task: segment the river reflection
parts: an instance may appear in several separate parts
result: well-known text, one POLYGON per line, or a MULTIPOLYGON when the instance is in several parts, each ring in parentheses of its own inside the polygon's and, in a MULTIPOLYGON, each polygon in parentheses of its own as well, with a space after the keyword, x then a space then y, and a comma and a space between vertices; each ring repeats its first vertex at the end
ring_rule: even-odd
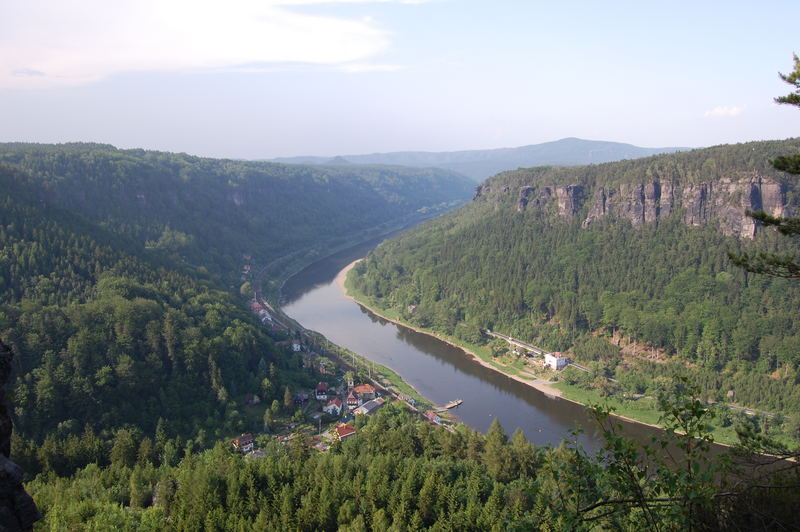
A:
MULTIPOLYGON (((462 350, 435 338, 389 322, 344 296, 335 279, 338 272, 353 260, 362 256, 380 241, 376 240, 346 251, 314 264, 288 281, 283 290, 283 310, 305 327, 320 332, 331 341, 380 364, 390 367, 423 395, 435 403, 442 404, 459 397, 465 402, 453 412, 460 420, 484 433, 497 417, 510 435, 516 428, 521 428, 529 440, 538 445, 557 445, 565 438, 570 438, 570 430, 579 427, 585 431, 578 439, 588 449, 598 448, 600 441, 593 423, 581 405, 551 397, 511 378, 483 366, 462 350)), ((626 423, 626 432, 641 439, 648 439, 656 431, 649 427, 626 423)))

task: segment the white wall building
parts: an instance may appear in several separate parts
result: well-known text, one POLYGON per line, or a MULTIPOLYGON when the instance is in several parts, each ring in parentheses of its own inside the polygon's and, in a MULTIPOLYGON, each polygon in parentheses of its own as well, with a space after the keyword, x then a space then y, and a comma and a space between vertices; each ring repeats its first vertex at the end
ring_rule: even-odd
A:
POLYGON ((554 352, 552 353, 546 353, 544 359, 544 363, 545 367, 550 367, 555 370, 560 370, 566 367, 569 363, 569 359, 562 356, 560 352, 554 352))

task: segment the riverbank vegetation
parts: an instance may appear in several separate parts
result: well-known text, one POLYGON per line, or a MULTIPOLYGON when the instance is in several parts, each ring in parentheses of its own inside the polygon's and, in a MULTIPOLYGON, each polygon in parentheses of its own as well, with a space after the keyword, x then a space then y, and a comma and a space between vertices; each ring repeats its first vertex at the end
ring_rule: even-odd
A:
POLYGON ((470 343, 482 343, 480 329, 492 329, 569 356, 594 370, 591 379, 576 378, 569 384, 607 393, 648 394, 676 373, 689 377, 707 400, 768 412, 776 416, 753 416, 742 413, 758 430, 796 440, 800 435, 800 387, 798 383, 798 327, 796 310, 800 304, 800 285, 789 280, 748 274, 730 263, 728 254, 757 249, 780 250, 781 237, 761 230, 753 241, 725 236, 713 220, 701 225, 686 225, 681 208, 653 223, 637 224, 610 216, 585 224, 592 203, 588 201, 569 218, 547 208, 521 208, 517 191, 532 184, 579 184, 590 197, 590 187, 618 187, 642 177, 669 174, 674 186, 736 174, 744 160, 768 173, 768 156, 798 149, 794 141, 723 147, 583 168, 522 171, 500 174, 482 186, 491 192, 479 197, 471 204, 382 244, 353 269, 351 285, 382 312, 393 312, 410 325, 470 343), (617 379, 611 386, 606 377, 617 379))

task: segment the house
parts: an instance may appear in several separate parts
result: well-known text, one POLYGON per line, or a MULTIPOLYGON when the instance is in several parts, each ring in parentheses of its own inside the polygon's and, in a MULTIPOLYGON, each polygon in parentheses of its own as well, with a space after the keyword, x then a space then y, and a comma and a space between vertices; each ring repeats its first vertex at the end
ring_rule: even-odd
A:
POLYGON ((299 392, 295 394, 294 395, 294 403, 297 405, 301 405, 307 403, 309 399, 309 394, 304 392, 299 392))
POLYGON ((362 402, 369 401, 376 398, 376 389, 373 385, 369 384, 362 384, 357 386, 352 390, 355 392, 362 402))
POLYGON ((432 410, 426 410, 424 413, 424 417, 430 422, 437 425, 441 425, 442 423, 442 419, 437 413, 432 410))
POLYGON ((346 403, 348 408, 353 409, 358 407, 362 403, 359 399, 358 395, 351 391, 348 395, 346 399, 346 403))
POLYGON ((355 427, 350 424, 345 424, 343 423, 336 427, 333 437, 341 441, 351 436, 355 435, 356 431, 355 427))
POLYGON ((386 401, 382 398, 378 398, 370 401, 366 402, 354 410, 354 414, 359 415, 371 415, 375 413, 386 401))
POLYGON ((333 416, 337 416, 341 415, 343 404, 341 400, 337 397, 329 401, 323 409, 327 413, 333 416))
POLYGON ((254 440, 252 434, 243 434, 238 437, 233 439, 232 443, 235 450, 239 451, 243 453, 248 453, 254 449, 254 440))
POLYGON ((546 353, 544 359, 544 367, 550 367, 555 370, 561 370, 569 364, 569 359, 565 357, 564 358, 560 352, 555 352, 551 353, 546 353))
POLYGON ((299 340, 293 340, 291 345, 293 353, 294 352, 299 352, 302 350, 302 346, 299 340))
POLYGON ((326 401, 328 398, 328 384, 325 382, 319 382, 317 386, 315 391, 316 399, 320 401, 326 401))

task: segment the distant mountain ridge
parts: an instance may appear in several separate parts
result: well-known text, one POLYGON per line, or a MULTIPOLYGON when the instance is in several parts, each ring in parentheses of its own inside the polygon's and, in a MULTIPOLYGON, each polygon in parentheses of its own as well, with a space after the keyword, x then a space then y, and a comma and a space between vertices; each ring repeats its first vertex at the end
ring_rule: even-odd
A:
POLYGON ((662 153, 670 153, 692 149, 684 147, 646 148, 617 142, 587 140, 572 137, 550 142, 511 148, 441 152, 410 151, 329 157, 306 156, 270 159, 270 161, 292 164, 304 164, 323 165, 344 160, 353 164, 381 164, 420 167, 434 167, 458 172, 476 181, 481 181, 498 173, 519 168, 552 165, 559 166, 592 164, 639 158, 662 153))

